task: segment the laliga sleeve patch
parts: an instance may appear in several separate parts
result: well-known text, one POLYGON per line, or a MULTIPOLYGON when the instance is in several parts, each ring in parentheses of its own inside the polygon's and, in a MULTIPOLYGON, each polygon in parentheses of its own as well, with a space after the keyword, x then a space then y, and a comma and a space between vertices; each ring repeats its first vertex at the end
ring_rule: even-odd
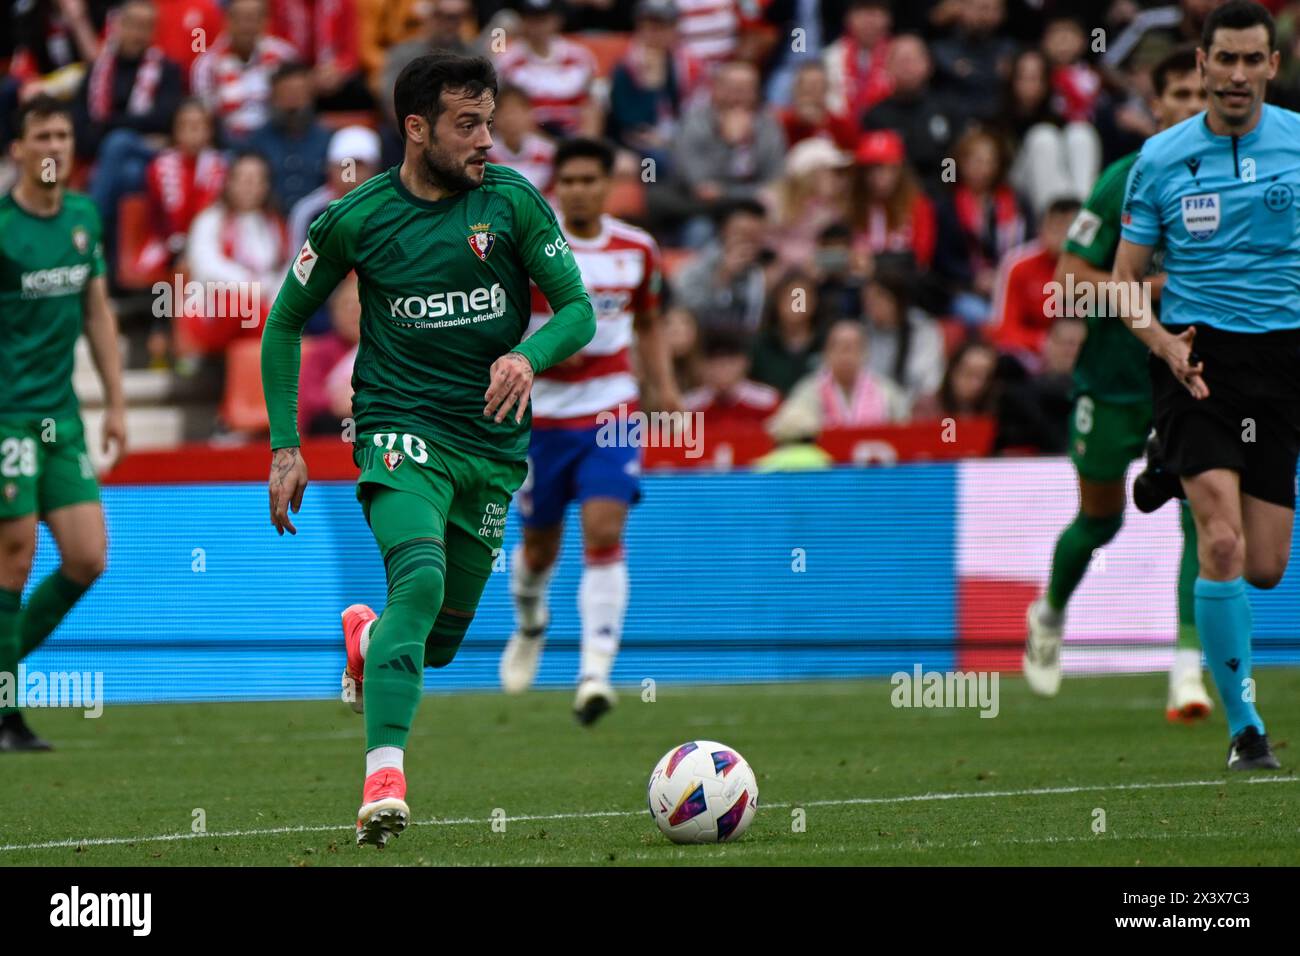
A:
POLYGON ((1078 213, 1070 227, 1067 239, 1081 246, 1089 246, 1095 239, 1102 222, 1099 216, 1085 208, 1078 213))
POLYGON ((309 240, 307 240, 296 257, 293 269, 294 273, 302 285, 306 286, 318 257, 309 240))

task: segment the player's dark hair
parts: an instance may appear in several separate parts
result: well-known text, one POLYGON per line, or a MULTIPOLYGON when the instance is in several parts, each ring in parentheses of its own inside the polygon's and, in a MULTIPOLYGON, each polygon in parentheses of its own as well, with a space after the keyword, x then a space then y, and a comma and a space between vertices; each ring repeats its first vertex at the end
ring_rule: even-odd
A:
POLYGON ((1195 45, 1188 44, 1172 51, 1159 61, 1152 70, 1152 82, 1156 97, 1162 97, 1172 77, 1196 72, 1197 65, 1195 45))
POLYGON ((515 98, 522 99, 527 105, 531 106, 531 98, 527 92, 521 87, 515 84, 506 82, 500 84, 495 96, 498 107, 508 99, 515 98))
POLYGON ((725 326, 708 330, 703 337, 702 353, 705 358, 716 358, 749 355, 745 335, 741 330, 725 326))
POLYGON ((434 126, 443 109, 441 94, 446 90, 462 91, 471 98, 490 91, 495 99, 498 88, 497 73, 491 61, 481 56, 465 56, 447 53, 431 53, 416 58, 401 71, 394 85, 394 105, 399 131, 404 141, 406 137, 405 118, 415 114, 434 126))
POLYGON ((724 205, 717 214, 717 226, 720 232, 734 218, 741 215, 753 216, 765 220, 767 216, 766 208, 758 200, 750 199, 738 199, 724 205))
POLYGON ((894 302, 897 318, 897 344, 893 366, 890 375, 894 382, 905 386, 907 368, 912 344, 912 327, 908 317, 913 305, 911 284, 907 276, 898 270, 885 269, 878 271, 869 284, 874 284, 886 293, 894 302))
POLYGON ((822 229, 817 238, 817 243, 843 242, 850 243, 853 237, 853 230, 847 223, 838 220, 831 223, 822 229))
POLYGON ((571 159, 580 158, 597 160, 606 176, 612 173, 615 160, 614 149, 606 141, 585 137, 577 137, 561 141, 556 149, 553 162, 553 168, 557 177, 563 165, 571 159))
POLYGON ((262 212, 278 212, 278 199, 275 194, 275 187, 272 163, 266 154, 258 150, 250 148, 244 148, 238 150, 230 157, 225 180, 222 186, 221 199, 223 204, 227 202, 228 189, 233 178, 232 173, 237 164, 246 161, 255 161, 263 167, 267 180, 268 190, 262 206, 262 212))
POLYGON ((17 138, 21 139, 25 134, 26 122, 29 117, 44 118, 56 115, 62 115, 68 118, 69 122, 73 122, 73 112, 69 103, 42 92, 19 106, 15 113, 13 129, 17 138))
MULTIPOLYGON (((954 387, 955 372, 968 353, 978 350, 988 351, 996 357, 997 349, 986 341, 975 336, 964 340, 956 347, 949 359, 939 390, 939 402, 942 412, 949 413, 964 411, 957 408, 954 387)), ((996 412, 999 402, 999 386, 995 369, 983 394, 976 401, 972 411, 976 414, 992 415, 996 412)))
POLYGON ((1061 197, 1051 201, 1045 211, 1045 216, 1070 215, 1072 217, 1078 213, 1081 208, 1081 203, 1076 197, 1061 197))
POLYGON ((270 80, 271 89, 285 79, 304 74, 310 75, 312 69, 304 63, 297 61, 287 61, 275 69, 270 80))
POLYGON ((1208 52, 1213 42, 1215 33, 1219 29, 1241 30, 1264 25, 1268 36, 1268 47, 1270 51, 1276 51, 1276 25, 1274 19, 1267 9, 1253 0, 1230 0, 1226 4, 1216 7, 1207 17, 1203 27, 1201 42, 1201 48, 1208 52))

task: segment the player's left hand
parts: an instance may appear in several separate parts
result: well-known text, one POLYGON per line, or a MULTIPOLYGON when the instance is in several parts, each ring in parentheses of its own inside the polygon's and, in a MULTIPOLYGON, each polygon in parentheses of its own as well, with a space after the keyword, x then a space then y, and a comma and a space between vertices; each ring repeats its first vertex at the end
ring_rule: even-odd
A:
POLYGON ((1196 399, 1205 399, 1210 393, 1203 377, 1204 363, 1199 361, 1193 352, 1195 332, 1195 327, 1189 327, 1177 336, 1168 335, 1160 349, 1160 357, 1166 361, 1175 377, 1196 399))
POLYGON ((107 410, 103 420, 102 431, 102 451, 108 458, 108 466, 110 470, 121 460, 126 448, 126 420, 125 409, 121 407, 114 407, 107 410))
POLYGON ((517 406, 515 421, 520 424, 528 404, 533 380, 533 370, 530 362, 522 353, 509 352, 496 360, 491 367, 489 387, 485 394, 486 405, 484 411, 485 417, 492 417, 496 423, 502 422, 513 406, 517 406))

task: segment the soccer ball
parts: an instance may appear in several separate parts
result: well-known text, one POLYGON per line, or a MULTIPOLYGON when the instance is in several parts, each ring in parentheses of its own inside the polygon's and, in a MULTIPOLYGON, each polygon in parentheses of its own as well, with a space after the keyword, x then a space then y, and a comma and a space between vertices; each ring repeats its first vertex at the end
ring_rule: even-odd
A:
POLYGON ((736 750, 715 741, 698 740, 675 747, 663 756, 654 769, 648 782, 648 800, 650 812, 660 830, 674 843, 713 843, 739 839, 750 826, 758 805, 758 791, 755 776, 750 766, 736 750))

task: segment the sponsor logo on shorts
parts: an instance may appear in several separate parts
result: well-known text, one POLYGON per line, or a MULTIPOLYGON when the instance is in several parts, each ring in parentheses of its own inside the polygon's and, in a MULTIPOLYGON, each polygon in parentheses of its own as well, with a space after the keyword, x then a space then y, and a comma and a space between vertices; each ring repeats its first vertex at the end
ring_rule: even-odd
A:
POLYGON ((386 451, 383 456, 383 461, 388 470, 392 473, 405 459, 404 453, 393 451, 386 451))
POLYGON ((1221 212, 1220 194, 1216 193, 1209 193, 1181 197, 1181 204, 1183 224, 1192 238, 1199 241, 1207 240, 1215 234, 1220 224, 1221 212))
POLYGON ((17 484, 11 481, 6 483, 3 488, 3 495, 6 502, 12 502, 17 498, 18 492, 18 488, 17 484))

